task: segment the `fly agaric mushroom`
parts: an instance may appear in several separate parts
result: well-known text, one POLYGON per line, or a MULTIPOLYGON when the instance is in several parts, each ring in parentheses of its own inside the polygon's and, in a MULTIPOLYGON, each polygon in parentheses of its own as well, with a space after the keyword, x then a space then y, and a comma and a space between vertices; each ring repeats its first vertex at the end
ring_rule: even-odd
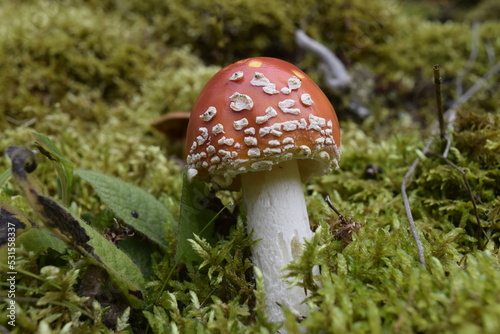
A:
POLYGON ((284 273, 280 270, 300 254, 304 240, 312 237, 302 185, 302 181, 312 176, 325 174, 338 167, 340 155, 340 131, 335 111, 327 98, 317 85, 306 74, 290 63, 274 58, 259 57, 242 60, 224 68, 211 78, 201 92, 192 110, 187 135, 187 161, 189 178, 197 177, 209 181, 222 188, 241 186, 248 231, 257 240, 252 249, 253 262, 263 274, 270 321, 282 321, 283 316, 279 305, 290 307, 303 314, 307 312, 306 306, 302 303, 306 296, 304 289, 297 287, 290 288, 282 278, 284 273))

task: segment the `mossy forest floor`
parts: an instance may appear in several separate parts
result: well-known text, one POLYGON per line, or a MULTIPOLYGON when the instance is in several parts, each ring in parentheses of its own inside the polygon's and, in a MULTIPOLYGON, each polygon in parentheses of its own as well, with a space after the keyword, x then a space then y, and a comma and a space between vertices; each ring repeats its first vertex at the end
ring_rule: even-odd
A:
POLYGON ((223 66, 250 56, 270 56, 290 61, 308 73, 327 93, 339 116, 342 133, 342 154, 340 169, 311 181, 304 188, 315 238, 308 243, 300 260, 289 265, 290 281, 310 290, 309 315, 300 320, 288 309, 284 326, 289 333, 500 333, 500 149, 499 70, 484 79, 500 60, 500 8, 497 1, 288 0, 166 0, 59 0, 2 1, 0 5, 0 234, 0 287, 0 329, 1 333, 275 333, 278 325, 267 322, 261 278, 255 275, 250 260, 250 240, 245 232, 238 193, 223 192, 214 196, 202 184, 183 185, 183 140, 157 132, 149 124, 168 112, 189 111, 204 83, 223 66), (293 32, 299 27, 342 59, 354 80, 351 90, 336 95, 326 85, 318 58, 296 46, 293 32), (447 125, 448 147, 433 130, 438 118, 432 69, 439 63, 444 111, 453 108, 454 117, 447 125), (424 250, 421 260, 411 231, 402 193, 403 181, 411 211, 424 250), (198 224, 199 238, 183 239, 191 227, 180 227, 179 222, 198 224), (484 83, 465 103, 454 105, 474 84, 484 83), (7 151, 10 146, 21 147, 12 151, 22 167, 12 170, 7 151), (363 118, 353 112, 352 101, 370 110, 363 118), (37 150, 37 169, 23 177, 18 171, 33 170, 31 150, 37 150), (343 217, 339 218, 323 199, 328 195, 343 217), (311 267, 320 265, 321 275, 310 278, 311 267), (404 178, 417 158, 418 162, 411 177, 404 178), (13 223, 18 232, 8 234, 13 223), (212 217, 219 225, 211 229, 212 217))

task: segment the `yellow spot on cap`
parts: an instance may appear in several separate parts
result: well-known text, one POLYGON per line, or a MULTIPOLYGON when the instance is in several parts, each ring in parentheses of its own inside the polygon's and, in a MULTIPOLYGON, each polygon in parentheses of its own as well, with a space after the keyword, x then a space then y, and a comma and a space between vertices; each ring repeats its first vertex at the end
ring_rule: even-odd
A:
POLYGON ((295 74, 294 75, 301 79, 304 79, 305 78, 304 74, 301 73, 295 70, 293 70, 291 71, 295 74))
POLYGON ((257 68, 262 66, 263 64, 263 62, 258 60, 253 60, 248 63, 249 68, 250 67, 253 68, 257 68))

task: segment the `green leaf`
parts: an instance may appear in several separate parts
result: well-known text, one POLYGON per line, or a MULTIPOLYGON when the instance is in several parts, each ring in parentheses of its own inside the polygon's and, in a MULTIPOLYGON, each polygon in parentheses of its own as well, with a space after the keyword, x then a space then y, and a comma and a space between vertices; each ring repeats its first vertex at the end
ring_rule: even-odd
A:
POLYGON ((118 242, 117 244, 118 248, 128 255, 140 268, 145 277, 150 277, 153 273, 152 264, 151 243, 149 240, 136 236, 132 236, 118 242))
POLYGON ((63 253, 67 249, 67 245, 62 240, 58 238, 47 229, 41 228, 32 228, 27 231, 23 232, 17 239, 18 243, 23 245, 26 250, 36 253, 40 253, 45 252, 50 248, 58 252, 59 253, 63 253))
POLYGON ((69 206, 69 195, 72 184, 73 179, 73 175, 74 165, 71 161, 64 157, 60 151, 52 141, 45 135, 34 132, 32 134, 37 140, 35 143, 40 152, 48 158, 53 164, 58 174, 61 185, 62 198, 64 205, 69 206))
POLYGON ((180 219, 177 233, 178 237, 178 244, 177 252, 179 260, 187 262, 199 261, 200 259, 188 239, 193 239, 194 235, 198 235, 210 243, 214 243, 213 233, 214 229, 214 221, 217 213, 206 208, 204 204, 209 196, 209 191, 205 183, 196 179, 188 181, 186 168, 183 174, 183 187, 181 199, 180 214, 180 219))
POLYGON ((0 186, 1 186, 12 176, 12 172, 11 169, 8 169, 6 170, 0 174, 0 186))
POLYGON ((99 172, 87 170, 76 170, 75 174, 91 184, 103 202, 126 224, 132 227, 143 234, 151 240, 162 246, 167 246, 165 239, 167 225, 173 226, 175 222, 173 216, 163 204, 153 196, 140 188, 113 177, 105 175, 99 172))
POLYGON ((139 268, 125 253, 120 250, 112 243, 90 226, 85 223, 78 220, 81 225, 85 230, 90 238, 88 243, 94 250, 94 254, 98 256, 101 261, 96 263, 105 269, 110 275, 122 292, 134 308, 140 308, 143 302, 142 289, 144 286, 144 279, 139 268))

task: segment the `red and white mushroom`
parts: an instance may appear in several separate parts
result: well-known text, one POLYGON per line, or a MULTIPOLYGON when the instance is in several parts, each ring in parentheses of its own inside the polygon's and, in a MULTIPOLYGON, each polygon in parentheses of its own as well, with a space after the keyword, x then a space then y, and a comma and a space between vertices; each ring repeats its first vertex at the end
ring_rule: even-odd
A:
POLYGON ((297 287, 291 288, 283 281, 281 269, 300 254, 304 240, 312 237, 302 185, 302 181, 312 176, 325 174, 338 167, 340 156, 340 129, 334 109, 320 88, 303 72, 292 64, 278 59, 262 57, 242 60, 224 68, 211 78, 201 92, 193 108, 187 132, 187 160, 189 178, 199 177, 223 188, 241 186, 248 230, 257 241, 252 250, 253 263, 263 272, 270 321, 279 321, 284 319, 279 304, 289 307, 306 314, 307 308, 302 303, 305 297, 304 289, 297 287))

